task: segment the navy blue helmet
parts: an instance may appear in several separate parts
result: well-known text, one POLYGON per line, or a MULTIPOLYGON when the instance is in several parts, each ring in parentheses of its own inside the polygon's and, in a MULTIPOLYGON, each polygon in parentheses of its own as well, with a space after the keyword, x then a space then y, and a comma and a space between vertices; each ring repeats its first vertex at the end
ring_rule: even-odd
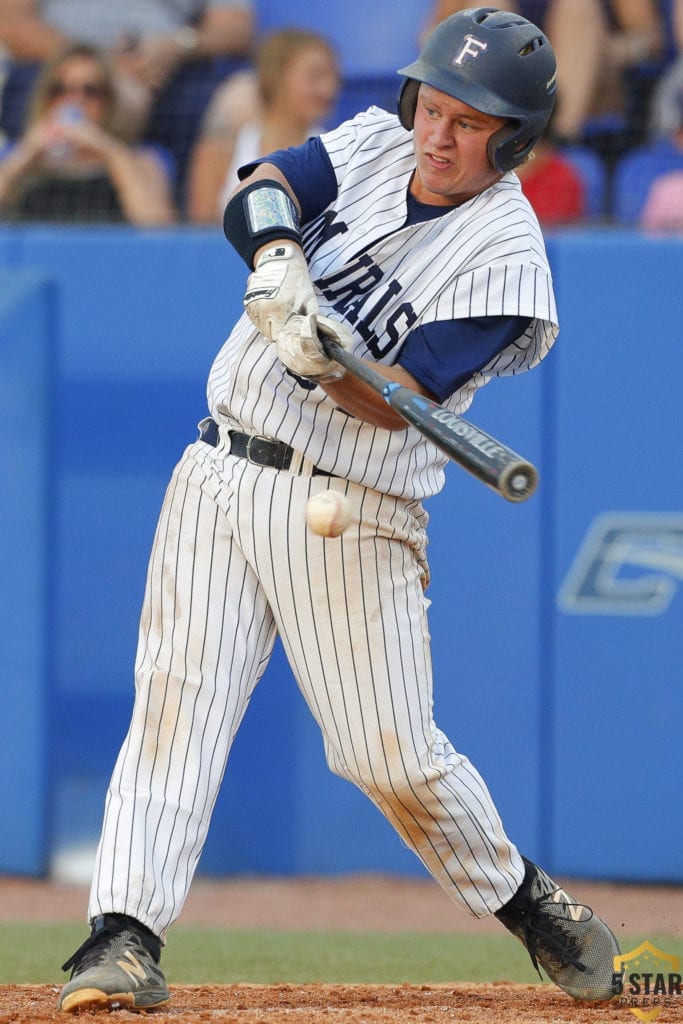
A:
POLYGON ((438 24, 428 37, 416 61, 397 71, 404 77, 398 96, 398 116, 406 129, 412 130, 420 82, 425 83, 484 113, 504 118, 509 123, 492 135, 489 144, 489 161, 501 173, 523 162, 543 132, 554 106, 556 90, 556 59, 549 40, 533 23, 518 15, 488 7, 458 11, 438 24))

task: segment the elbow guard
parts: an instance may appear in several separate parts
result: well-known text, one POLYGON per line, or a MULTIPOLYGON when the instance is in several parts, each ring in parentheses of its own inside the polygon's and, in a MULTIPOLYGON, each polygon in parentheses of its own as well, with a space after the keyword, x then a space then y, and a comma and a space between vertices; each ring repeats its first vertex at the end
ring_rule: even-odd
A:
POLYGON ((253 258, 258 249, 270 242, 287 238, 300 244, 301 236, 298 214, 294 203, 284 187, 277 181, 268 179, 255 182, 233 196, 226 206, 223 222, 225 236, 245 262, 249 269, 253 269, 253 258))

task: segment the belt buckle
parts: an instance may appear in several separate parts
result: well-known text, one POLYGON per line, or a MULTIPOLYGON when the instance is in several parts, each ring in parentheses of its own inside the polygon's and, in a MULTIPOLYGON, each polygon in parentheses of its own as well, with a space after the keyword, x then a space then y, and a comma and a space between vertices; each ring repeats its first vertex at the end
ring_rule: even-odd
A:
POLYGON ((253 464, 261 466, 268 466, 269 462, 259 461, 252 456, 252 446, 254 442, 263 442, 267 446, 278 444, 266 435, 255 434, 249 436, 247 440, 246 449, 245 453, 247 461, 253 464))

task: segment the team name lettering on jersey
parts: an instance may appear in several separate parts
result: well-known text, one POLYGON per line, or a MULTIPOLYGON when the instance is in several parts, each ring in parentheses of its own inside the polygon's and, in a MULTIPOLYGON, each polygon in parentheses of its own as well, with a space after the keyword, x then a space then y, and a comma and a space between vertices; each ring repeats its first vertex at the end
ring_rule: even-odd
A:
POLYGON ((406 301, 393 311, 382 330, 382 341, 374 329, 388 304, 402 289, 400 282, 394 279, 383 282, 384 273, 367 254, 362 254, 354 262, 337 273, 317 282, 324 296, 334 304, 334 310, 342 316, 365 341, 371 354, 378 360, 389 353, 401 340, 418 319, 411 303, 406 301), (376 300, 366 309, 371 291, 376 300))
POLYGON ((322 217, 323 227, 319 238, 316 244, 322 244, 337 236, 348 232, 348 225, 339 219, 339 214, 337 211, 329 210, 323 213, 322 217))

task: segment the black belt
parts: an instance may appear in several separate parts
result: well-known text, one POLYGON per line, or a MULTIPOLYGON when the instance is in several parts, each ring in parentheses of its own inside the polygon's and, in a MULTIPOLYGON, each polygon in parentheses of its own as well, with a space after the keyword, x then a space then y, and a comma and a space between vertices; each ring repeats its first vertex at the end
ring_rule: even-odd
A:
MULTIPOLYGON (((290 467, 294 454, 294 449, 285 443, 259 435, 249 435, 241 432, 230 430, 229 434, 230 438, 230 454, 246 459, 250 462, 263 467, 273 468, 286 471, 290 467)), ((219 438, 219 431, 218 424, 212 419, 208 418, 200 424, 200 440, 214 447, 218 446, 219 438)), ((317 467, 313 467, 311 475, 333 476, 334 475, 317 467)))

